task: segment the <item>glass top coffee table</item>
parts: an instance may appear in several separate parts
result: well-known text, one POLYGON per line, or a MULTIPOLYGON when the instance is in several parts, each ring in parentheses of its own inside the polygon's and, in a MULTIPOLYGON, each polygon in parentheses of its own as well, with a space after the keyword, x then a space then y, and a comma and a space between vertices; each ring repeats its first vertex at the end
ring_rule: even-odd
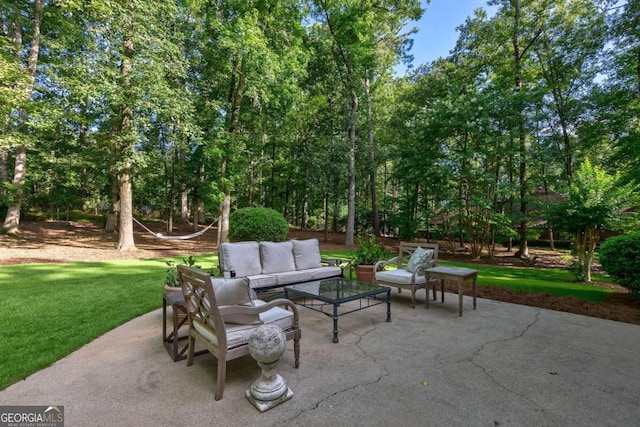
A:
POLYGON ((383 286, 341 278, 330 278, 325 280, 314 281, 291 285, 284 287, 285 298, 289 298, 289 292, 294 297, 300 299, 294 303, 322 313, 333 318, 333 343, 338 343, 338 317, 357 311, 385 303, 387 304, 387 322, 391 322, 390 299, 390 288, 383 286), (358 304, 352 304, 339 311, 341 305, 352 301, 358 301, 358 304), (376 298, 375 297, 386 292, 386 299, 376 298), (325 310, 332 305, 332 311, 325 310), (322 303, 314 303, 314 300, 322 303))

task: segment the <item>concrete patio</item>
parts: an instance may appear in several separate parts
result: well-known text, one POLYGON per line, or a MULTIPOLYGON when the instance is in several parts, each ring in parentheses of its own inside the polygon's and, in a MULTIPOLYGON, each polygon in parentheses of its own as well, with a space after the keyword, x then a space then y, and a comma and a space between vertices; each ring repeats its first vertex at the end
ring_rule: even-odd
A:
POLYGON ((215 359, 210 355, 199 356, 189 369, 184 361, 173 363, 162 343, 162 312, 158 309, 117 328, 51 366, 0 392, 0 405, 64 405, 66 426, 172 426, 176 425, 267 426, 322 426, 326 425, 383 426, 637 426, 640 419, 640 326, 482 299, 474 312, 470 298, 465 297, 463 317, 457 315, 457 295, 447 294, 445 303, 434 302, 428 310, 424 307, 424 294, 419 294, 417 309, 411 309, 409 293, 392 292, 392 322, 387 324, 384 304, 339 318, 340 343, 332 344, 332 319, 300 307, 303 336, 300 369, 294 369, 291 342, 277 369, 294 393, 292 400, 261 414, 243 396, 261 371, 250 357, 229 362, 223 400, 213 401, 216 372, 215 359))

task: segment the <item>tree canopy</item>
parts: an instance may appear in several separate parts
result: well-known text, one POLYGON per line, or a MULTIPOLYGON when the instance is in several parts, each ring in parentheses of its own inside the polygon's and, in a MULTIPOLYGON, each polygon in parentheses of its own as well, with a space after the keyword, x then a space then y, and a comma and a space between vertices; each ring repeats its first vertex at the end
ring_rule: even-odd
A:
POLYGON ((170 232, 174 221, 201 223, 219 217, 219 241, 227 240, 229 215, 241 207, 265 207, 277 210, 294 226, 346 232, 348 245, 356 234, 387 234, 409 239, 419 236, 469 243, 476 257, 499 242, 511 246, 515 236, 520 256, 527 257, 527 241, 549 231, 539 227, 552 194, 571 196, 577 170, 588 166, 619 177, 619 186, 639 180, 638 115, 640 101, 638 3, 609 0, 491 0, 494 16, 479 8, 459 28, 457 44, 448 56, 418 67, 405 76, 396 76, 394 66, 411 60, 412 22, 430 12, 416 0, 218 0, 178 0, 163 2, 144 0, 0 0, 0 209, 7 232, 19 232, 19 218, 35 210, 52 215, 79 209, 106 216, 106 229, 118 232, 121 250, 134 249, 132 217, 150 215, 164 219, 170 232))

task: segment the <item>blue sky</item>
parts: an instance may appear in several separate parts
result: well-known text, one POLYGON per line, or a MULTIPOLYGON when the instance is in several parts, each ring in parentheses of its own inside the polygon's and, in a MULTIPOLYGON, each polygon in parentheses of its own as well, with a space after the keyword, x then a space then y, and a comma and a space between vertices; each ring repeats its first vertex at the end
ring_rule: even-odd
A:
MULTIPOLYGON (((415 27, 419 29, 418 33, 413 35, 414 42, 410 53, 414 56, 413 67, 415 68, 422 64, 430 63, 440 57, 446 57, 455 46, 458 36, 456 28, 464 23, 467 17, 472 15, 474 10, 480 7, 488 10, 487 0, 431 0, 430 4, 426 6, 423 0, 423 6, 426 10, 420 21, 411 23, 409 27, 415 27)), ((404 73, 406 67, 402 66, 397 70, 400 75, 404 73)))

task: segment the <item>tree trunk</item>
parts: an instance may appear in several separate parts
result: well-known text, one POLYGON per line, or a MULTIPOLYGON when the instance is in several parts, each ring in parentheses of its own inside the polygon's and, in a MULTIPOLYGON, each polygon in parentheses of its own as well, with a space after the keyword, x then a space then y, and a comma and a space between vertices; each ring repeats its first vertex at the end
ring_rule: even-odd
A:
POLYGON ((192 201, 192 215, 193 215, 192 219, 194 228, 194 232, 196 232, 198 228, 198 223, 199 223, 198 219, 199 213, 199 209, 200 203, 198 198, 194 197, 192 201))
MULTIPOLYGON (((548 229, 549 235, 549 240, 550 250, 555 251, 555 245, 554 240, 553 229, 551 225, 550 224, 548 229)), ((543 186, 544 184, 545 199, 546 197, 547 204, 550 204, 548 186, 546 180, 545 180, 543 186)))
POLYGON ((524 120, 524 110, 522 98, 522 58, 523 52, 520 45, 519 35, 521 14, 520 5, 520 1, 518 0, 512 2, 515 9, 513 37, 512 41, 514 50, 513 56, 514 60, 515 84, 516 91, 519 96, 517 103, 517 129, 519 145, 519 175, 520 197, 520 209, 521 217, 519 235, 520 233, 520 244, 517 256, 521 258, 527 258, 529 255, 528 249, 527 232, 528 223, 527 219, 528 213, 528 202, 526 198, 527 193, 526 158, 526 132, 524 120))
POLYGON ((218 248, 220 244, 228 241, 229 220, 230 214, 230 195, 225 194, 221 205, 219 221, 218 222, 218 248))
MULTIPOLYGON (((131 179, 131 161, 129 157, 133 149, 132 142, 128 141, 131 130, 133 118, 133 113, 130 106, 125 104, 121 109, 120 126, 119 132, 125 136, 120 149, 120 158, 121 168, 119 173, 120 193, 120 209, 119 240, 118 249, 122 251, 131 251, 136 249, 134 241, 133 230, 133 203, 131 179)), ((124 77, 124 90, 126 90, 131 83, 129 77, 133 67, 134 43, 129 39, 125 39, 123 43, 124 47, 124 54, 121 68, 121 72, 124 77)))
POLYGON ((166 160, 165 163, 165 175, 169 175, 169 182, 168 189, 169 193, 166 199, 168 202, 167 215, 166 232, 170 234, 173 232, 173 220, 175 215, 176 191, 176 173, 175 173, 177 158, 177 147, 174 146, 174 149, 172 154, 171 161, 170 173, 167 174, 166 169, 166 160))
POLYGON ((368 138, 369 142, 370 158, 370 186, 372 211, 373 231, 374 235, 379 236, 381 235, 378 207, 376 179, 376 168, 374 131, 372 109, 372 103, 370 91, 370 82, 368 78, 365 81, 365 90, 367 105, 368 138))
MULTIPOLYGON (((392 182, 392 196, 391 211, 394 216, 398 214, 398 210, 399 210, 398 206, 399 190, 399 184, 398 179, 394 178, 392 182)), ((396 237, 399 233, 399 227, 394 227, 393 229, 393 233, 396 237)))
MULTIPOLYGON (((110 177, 110 183, 111 197, 110 210, 107 214, 106 219, 105 228, 104 228, 106 232, 114 233, 118 231, 118 219, 120 210, 119 197, 119 193, 120 191, 118 183, 118 179, 115 167, 112 166, 109 173, 110 177)), ((112 148, 113 153, 115 157, 115 148, 112 148)))
POLYGON ((600 235, 597 228, 589 228, 589 229, 577 231, 574 236, 574 247, 575 247, 577 262, 574 257, 574 261, 578 263, 574 267, 574 274, 578 280, 582 280, 588 283, 590 283, 592 279, 591 274, 591 267, 595 254, 596 245, 599 240, 600 235))
MULTIPOLYGON (((0 148, 0 184, 1 184, 8 181, 8 150, 4 148, 0 148)), ((0 185, 0 195, 6 195, 6 190, 4 186, 0 185)))
MULTIPOLYGON (((27 147, 24 145, 19 145, 16 150, 13 183, 14 192, 10 198, 10 203, 7 210, 5 220, 3 226, 7 233, 14 234, 19 232, 19 225, 26 174, 27 154, 27 147)), ((41 33, 40 29, 43 15, 43 0, 35 0, 34 4, 33 35, 28 57, 27 72, 30 82, 27 88, 28 99, 32 93, 36 75, 39 55, 40 39, 41 33)), ((17 53, 22 46, 22 35, 19 23, 14 24, 14 44, 17 53)), ((19 110, 20 126, 25 128, 28 117, 27 112, 23 109, 19 110)))
MULTIPOLYGON (((238 132, 241 106, 246 80, 246 61, 242 58, 236 58, 234 62, 230 78, 227 107, 227 115, 228 119, 227 132, 232 135, 238 132)), ((220 178, 223 195, 223 199, 220 206, 219 212, 217 245, 228 241, 228 233, 231 197, 231 187, 228 175, 229 158, 227 153, 224 153, 221 165, 221 171, 220 178)))
POLYGON ((16 148, 15 162, 13 183, 14 189, 10 199, 10 204, 7 210, 3 227, 8 234, 15 234, 19 232, 19 226, 24 183, 26 174, 26 146, 22 145, 16 148))
POLYGON ((356 126, 358 106, 358 101, 357 96, 354 91, 352 95, 350 120, 349 121, 349 140, 350 144, 348 169, 349 173, 348 202, 348 209, 347 224, 345 238, 345 245, 350 246, 354 245, 355 213, 355 193, 356 179, 355 164, 356 142, 356 126))
POLYGON ((323 230, 324 234, 324 242, 326 243, 328 242, 328 238, 329 216, 329 205, 328 194, 325 194, 323 206, 324 206, 324 226, 323 230))
MULTIPOLYGON (((89 200, 89 195, 87 190, 88 174, 87 165, 82 165, 80 172, 81 185, 80 183, 80 196, 83 202, 82 209, 85 213, 88 209, 87 203, 89 200)), ((79 127, 78 137, 79 149, 83 152, 86 148, 86 125, 82 124, 79 127)))
POLYGON ((179 152, 179 160, 180 170, 179 177, 180 183, 179 182, 180 194, 180 213, 181 223, 184 224, 188 223, 189 219, 188 200, 188 195, 187 188, 185 180, 185 168, 186 150, 182 147, 179 152))
POLYGON ((121 207, 120 212, 119 235, 119 240, 118 249, 121 251, 135 251, 136 248, 133 236, 133 220, 132 197, 131 177, 129 171, 131 166, 127 165, 120 174, 120 203, 121 207))

